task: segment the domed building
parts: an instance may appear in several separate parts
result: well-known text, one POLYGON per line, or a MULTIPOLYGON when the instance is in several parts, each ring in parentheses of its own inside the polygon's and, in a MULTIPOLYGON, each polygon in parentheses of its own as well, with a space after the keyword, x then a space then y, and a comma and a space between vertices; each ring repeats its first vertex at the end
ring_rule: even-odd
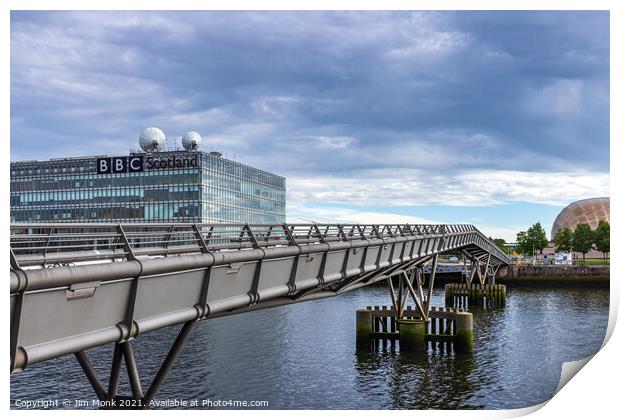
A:
POLYGON ((577 201, 570 204, 561 211, 556 218, 551 231, 551 239, 555 238, 555 235, 560 229, 567 228, 574 231, 578 224, 585 223, 589 224, 592 229, 596 229, 598 225, 599 221, 603 220, 609 222, 610 218, 610 197, 600 197, 598 198, 591 198, 577 201))

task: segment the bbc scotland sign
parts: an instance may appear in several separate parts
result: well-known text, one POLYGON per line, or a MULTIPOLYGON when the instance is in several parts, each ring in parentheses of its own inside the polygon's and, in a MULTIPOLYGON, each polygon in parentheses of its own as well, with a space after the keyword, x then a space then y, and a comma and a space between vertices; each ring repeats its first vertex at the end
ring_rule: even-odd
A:
POLYGON ((97 158, 97 174, 104 174, 142 172, 145 170, 153 170, 170 169, 194 167, 198 167, 198 158, 195 156, 191 158, 179 158, 175 156, 164 158, 147 157, 141 156, 131 156, 127 157, 97 158))
POLYGON ((128 172, 142 172, 144 169, 144 160, 142 156, 134 156, 130 157, 123 157, 101 158, 97 158, 97 173, 100 174, 123 173, 128 172))

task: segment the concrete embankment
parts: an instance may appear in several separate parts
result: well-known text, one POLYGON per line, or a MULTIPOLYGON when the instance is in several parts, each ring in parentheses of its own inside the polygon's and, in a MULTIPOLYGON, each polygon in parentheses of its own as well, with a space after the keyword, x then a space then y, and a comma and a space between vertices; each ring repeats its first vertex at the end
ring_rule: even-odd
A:
POLYGON ((610 266, 582 266, 544 265, 542 266, 515 266, 503 267, 499 270, 496 281, 503 284, 515 286, 521 285, 525 285, 529 286, 536 285, 546 286, 550 285, 559 286, 587 286, 608 287, 610 279, 610 266))

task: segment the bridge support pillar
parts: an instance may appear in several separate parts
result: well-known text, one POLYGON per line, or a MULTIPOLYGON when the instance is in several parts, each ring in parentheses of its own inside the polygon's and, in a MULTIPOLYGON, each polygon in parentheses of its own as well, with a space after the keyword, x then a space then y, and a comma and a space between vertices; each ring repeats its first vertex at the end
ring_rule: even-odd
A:
POLYGON ((427 347, 426 342, 426 323, 424 320, 406 319, 397 320, 399 328, 399 337, 401 349, 407 351, 425 351, 427 347))
POLYGON ((474 343, 473 338, 473 315, 468 312, 457 312, 455 322, 455 334, 456 336, 454 340, 455 350, 458 352, 462 352, 467 353, 472 352, 474 343))
POLYGON ((400 317, 398 307, 376 306, 370 306, 363 310, 357 310, 357 347, 378 348, 383 345, 384 349, 388 344, 392 347, 399 342, 401 352, 425 352, 429 349, 435 349, 460 353, 470 353, 473 349, 473 315, 460 308, 441 308, 431 307, 427 319, 421 317, 422 312, 419 307, 407 306, 400 317))
POLYGON ((358 346, 368 345, 371 343, 373 330, 373 324, 372 315, 370 310, 363 309, 356 312, 356 341, 358 346))

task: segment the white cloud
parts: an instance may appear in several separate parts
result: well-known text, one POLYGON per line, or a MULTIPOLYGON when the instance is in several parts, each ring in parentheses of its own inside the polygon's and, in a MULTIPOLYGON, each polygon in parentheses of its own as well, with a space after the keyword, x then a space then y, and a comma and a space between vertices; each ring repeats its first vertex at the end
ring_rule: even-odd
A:
POLYGON ((263 122, 240 122, 229 127, 222 127, 209 133, 205 140, 207 145, 213 145, 225 148, 229 151, 234 150, 250 153, 254 155, 261 155, 254 149, 257 145, 257 140, 267 137, 273 133, 274 127, 273 123, 263 122))
MULTIPOLYGON (((360 224, 440 224, 444 223, 443 221, 418 217, 412 215, 390 212, 365 211, 343 207, 320 207, 291 204, 287 206, 287 223, 300 224, 315 223, 360 224)), ((502 238, 510 242, 516 241, 516 233, 522 229, 517 226, 494 226, 483 223, 473 223, 479 230, 487 236, 495 238, 502 238)), ((464 221, 465 224, 471 224, 464 221)))
POLYGON ((399 169, 400 170, 379 169, 358 171, 342 174, 309 177, 291 176, 287 177, 288 199, 291 204, 325 203, 342 205, 403 206, 426 205, 471 206, 487 206, 520 202, 527 202, 552 205, 565 205, 573 201, 587 197, 609 195, 609 173, 563 172, 550 173, 491 170, 479 170, 448 174, 430 171, 399 169))
POLYGON ((159 123, 165 126, 174 128, 183 133, 190 129, 195 129, 203 128, 208 129, 210 133, 223 127, 228 127, 238 120, 232 116, 229 111, 224 108, 219 107, 215 107, 210 109, 185 112, 184 111, 173 113, 174 109, 170 109, 166 114, 157 116, 159 123))
POLYGON ((293 110, 293 108, 301 99, 301 98, 290 96, 267 96, 265 97, 259 97, 253 100, 251 106, 256 110, 261 117, 278 118, 282 118, 293 110))
POLYGON ((357 224, 402 224, 406 223, 413 224, 437 224, 442 222, 396 213, 363 211, 342 207, 319 207, 291 204, 287 204, 287 223, 307 223, 311 222, 322 223, 357 224))
POLYGON ((173 14, 158 12, 126 11, 120 13, 113 11, 99 11, 96 13, 78 11, 80 12, 69 12, 72 22, 71 28, 75 32, 93 37, 103 38, 108 37, 110 31, 128 30, 151 31, 159 37, 180 40, 186 40, 191 38, 195 33, 195 29, 194 24, 180 23, 173 14))
POLYGON ((319 148, 330 149, 344 149, 355 143, 357 140, 351 137, 341 136, 327 137, 329 136, 318 136, 313 139, 316 140, 319 148))
POLYGON ((528 98, 526 104, 528 110, 533 114, 537 116, 559 116, 572 117, 580 115, 583 110, 584 82, 578 79, 558 79, 540 89, 529 89, 527 93, 528 98))
POLYGON ((482 46, 480 49, 479 54, 486 59, 498 61, 501 60, 509 60, 513 58, 511 54, 503 50, 497 49, 493 47, 489 46, 482 46))
POLYGON ((453 52, 468 46, 472 43, 473 38, 470 34, 459 32, 449 32, 435 31, 430 29, 415 33, 410 35, 411 37, 406 44, 390 50, 386 53, 386 57, 393 59, 407 59, 415 57, 421 54, 436 54, 453 52))

